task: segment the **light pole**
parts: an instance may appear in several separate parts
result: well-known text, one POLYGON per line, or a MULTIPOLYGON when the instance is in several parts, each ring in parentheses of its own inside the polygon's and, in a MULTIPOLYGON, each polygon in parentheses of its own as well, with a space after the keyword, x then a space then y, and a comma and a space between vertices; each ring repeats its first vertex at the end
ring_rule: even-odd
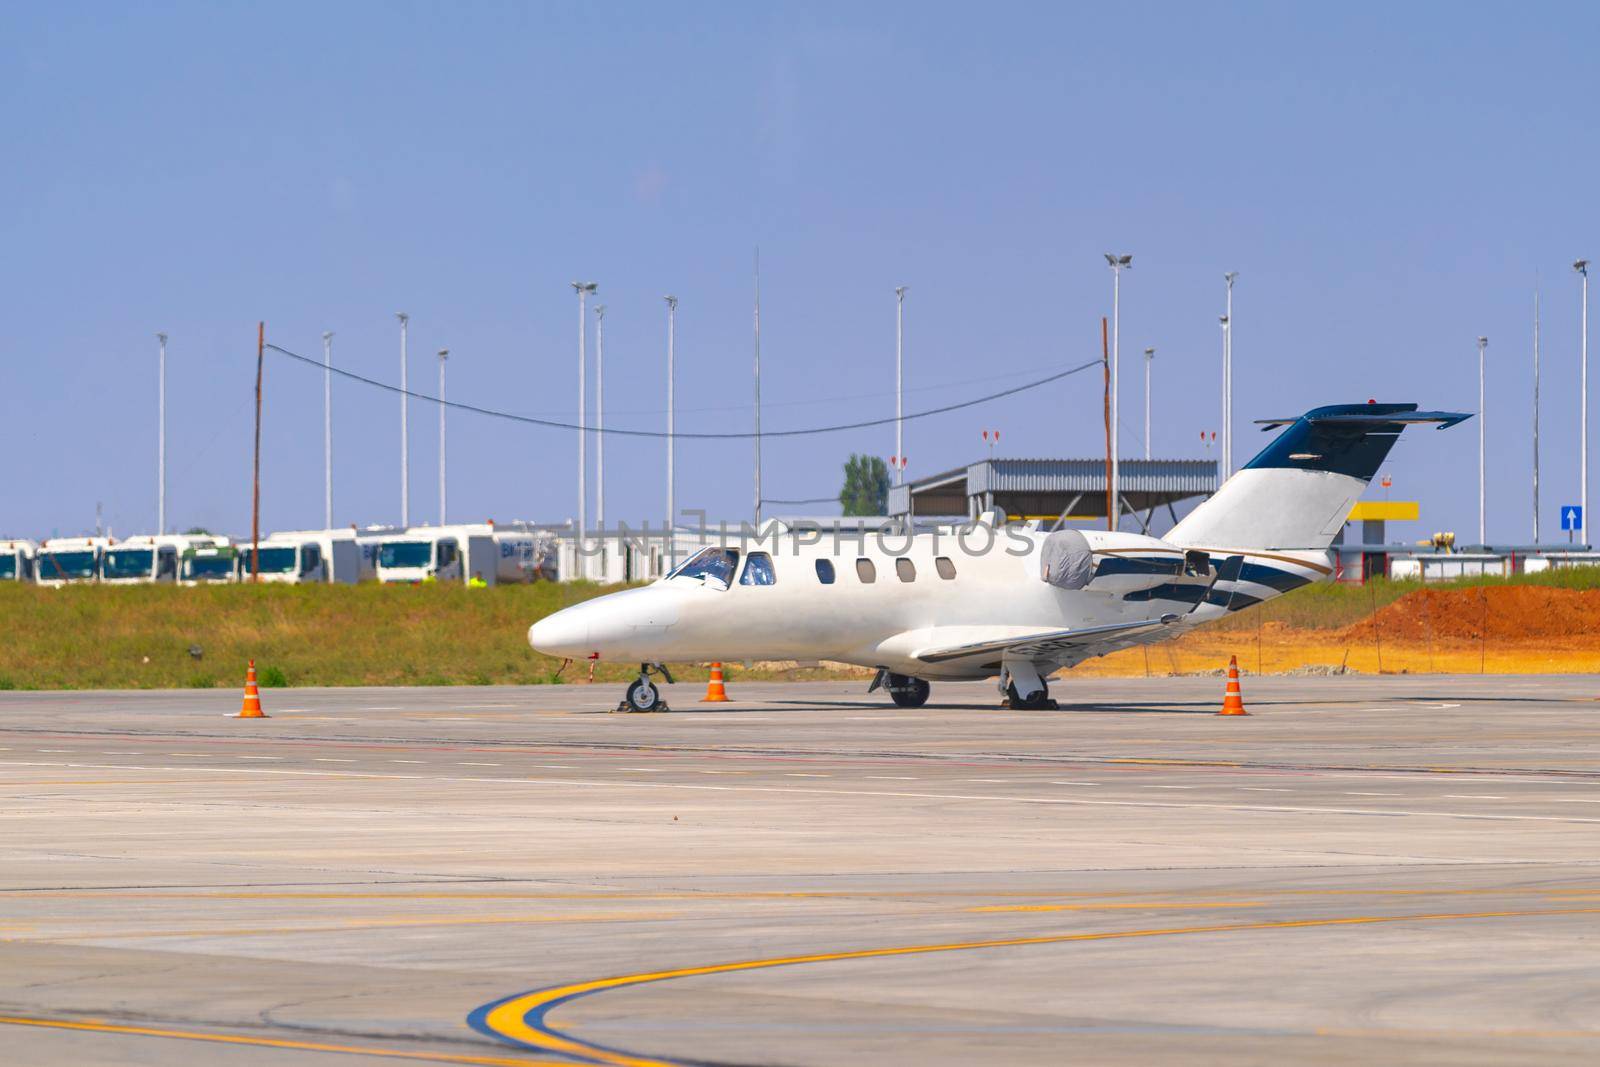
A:
POLYGON ((1486 434, 1485 430, 1486 394, 1485 388, 1486 348, 1488 341, 1487 336, 1480 336, 1477 340, 1480 367, 1479 426, 1479 477, 1478 481, 1479 497, 1479 546, 1486 546, 1486 500, 1485 455, 1486 434))
POLYGON ((324 441, 325 463, 325 518, 324 529, 332 529, 332 458, 331 387, 331 343, 334 333, 326 330, 322 335, 324 351, 324 441))
POLYGON ((158 503, 157 530, 158 534, 166 534, 166 438, 165 415, 165 370, 167 333, 158 333, 159 352, 158 361, 158 503))
POLYGON ((603 535, 605 527, 604 446, 603 400, 604 392, 604 365, 603 326, 606 309, 604 304, 596 306, 597 326, 597 364, 596 368, 597 394, 596 414, 597 430, 596 448, 597 458, 596 498, 597 527, 603 535))
POLYGON ((1144 455, 1145 460, 1151 459, 1151 370, 1155 348, 1151 346, 1144 349, 1145 365, 1144 455))
POLYGON ((1587 443, 1588 410, 1587 395, 1587 303, 1588 261, 1580 259, 1574 262, 1573 267, 1581 276, 1582 293, 1581 302, 1581 341, 1580 370, 1581 417, 1580 422, 1580 504, 1579 525, 1584 537, 1581 542, 1587 545, 1587 490, 1588 486, 1587 465, 1588 448, 1587 443))
POLYGON ((446 448, 446 411, 445 400, 446 366, 449 350, 442 348, 437 351, 439 375, 438 400, 439 430, 439 525, 444 526, 447 521, 446 448))
POLYGON ((578 400, 578 509, 575 545, 579 560, 577 565, 581 575, 582 569, 581 558, 585 544, 587 520, 586 465, 586 295, 597 291, 597 282, 575 282, 570 283, 578 297, 579 307, 579 324, 578 353, 579 357, 578 400))
POLYGON ((903 408, 902 404, 903 384, 903 312, 905 295, 908 290, 907 286, 900 286, 895 289, 897 301, 896 344, 896 394, 895 443, 896 485, 903 484, 903 408))
POLYGON ((401 438, 400 457, 401 499, 401 527, 409 527, 408 413, 407 376, 407 337, 409 317, 408 313, 397 313, 397 318, 400 324, 400 368, 401 438))
POLYGON ((1105 258, 1113 273, 1112 359, 1110 373, 1111 417, 1110 482, 1111 506, 1115 513, 1111 518, 1111 529, 1119 527, 1122 507, 1122 495, 1120 491, 1119 392, 1120 275, 1122 270, 1131 268, 1132 254, 1117 254, 1105 253, 1105 258))
POLYGON ((1232 372, 1231 349, 1232 305, 1232 290, 1239 272, 1226 272, 1224 276, 1226 285, 1226 322, 1224 336, 1223 399, 1223 480, 1231 475, 1233 468, 1232 433, 1232 372))
POLYGON ((675 568, 675 532, 676 520, 675 497, 675 458, 674 454, 675 436, 675 410, 674 393, 675 371, 675 316, 679 298, 668 294, 664 299, 668 307, 667 386, 667 480, 666 484, 667 506, 667 569, 675 568))
POLYGON ((1230 316, 1226 314, 1219 316, 1219 322, 1222 332, 1222 414, 1223 422, 1218 464, 1219 470, 1218 487, 1229 477, 1229 441, 1228 418, 1230 403, 1228 383, 1229 373, 1229 342, 1230 316))
POLYGON ((1539 497, 1540 492, 1539 477, 1540 444, 1539 437, 1540 379, 1540 323, 1539 306, 1540 294, 1536 288, 1534 299, 1533 362, 1534 385, 1533 396, 1533 477, 1532 481, 1533 495, 1533 544, 1538 545, 1540 532, 1539 497))
POLYGON ((759 529, 762 513, 761 468, 762 451, 761 432, 761 359, 760 332, 759 247, 755 254, 754 301, 754 459, 754 514, 755 524, 759 529))

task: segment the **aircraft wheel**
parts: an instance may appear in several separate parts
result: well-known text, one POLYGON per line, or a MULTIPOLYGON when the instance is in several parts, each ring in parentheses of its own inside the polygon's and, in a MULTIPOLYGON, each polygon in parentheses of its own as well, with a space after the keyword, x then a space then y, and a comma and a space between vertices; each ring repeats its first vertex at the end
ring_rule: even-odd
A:
POLYGON ((888 677, 886 687, 895 705, 901 707, 912 708, 924 706, 931 693, 931 685, 923 679, 890 673, 888 677))
POLYGON ((1014 683, 1009 683, 1006 690, 1009 707, 1014 710, 1055 710, 1058 706, 1056 702, 1049 697, 1047 688, 1042 688, 1025 700, 1019 693, 1014 683))
POLYGON ((628 712, 649 713, 660 709, 662 703, 659 689, 648 678, 639 678, 629 685, 624 700, 624 704, 628 712))

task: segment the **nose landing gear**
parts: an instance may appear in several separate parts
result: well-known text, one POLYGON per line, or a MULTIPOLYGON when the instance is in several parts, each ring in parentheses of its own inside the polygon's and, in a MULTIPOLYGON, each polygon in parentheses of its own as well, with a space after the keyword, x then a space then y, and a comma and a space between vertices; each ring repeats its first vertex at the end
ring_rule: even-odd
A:
POLYGON ((639 677, 628 686, 624 697, 617 707, 618 712, 636 713, 665 712, 670 710, 658 687, 651 679, 652 672, 659 672, 669 684, 675 682, 664 664, 641 663, 639 677))

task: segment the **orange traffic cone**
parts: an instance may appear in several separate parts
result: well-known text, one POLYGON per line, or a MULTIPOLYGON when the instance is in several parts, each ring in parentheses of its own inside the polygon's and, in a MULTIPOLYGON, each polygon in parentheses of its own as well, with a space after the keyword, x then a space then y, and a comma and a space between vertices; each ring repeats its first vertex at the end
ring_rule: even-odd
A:
POLYGON ((710 676, 707 691, 701 702, 726 702, 730 700, 725 689, 721 662, 713 662, 711 666, 710 676))
POLYGON ((237 717, 242 718, 262 718, 267 717, 262 708, 259 695, 255 665, 252 658, 248 665, 243 702, 237 717))
POLYGON ((1228 669, 1224 703, 1218 714, 1228 716, 1241 716, 1249 714, 1243 704, 1236 656, 1231 656, 1228 669))

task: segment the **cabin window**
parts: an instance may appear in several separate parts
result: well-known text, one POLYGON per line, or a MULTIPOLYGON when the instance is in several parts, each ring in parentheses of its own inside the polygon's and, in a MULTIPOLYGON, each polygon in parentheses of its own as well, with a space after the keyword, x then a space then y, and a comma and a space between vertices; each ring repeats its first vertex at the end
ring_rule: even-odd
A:
POLYGON ((770 555, 765 552, 752 552, 747 557, 747 561, 739 582, 742 585, 770 586, 775 584, 775 574, 770 555))
POLYGON ((895 567, 897 575, 902 582, 908 583, 915 581, 916 571, 913 563, 909 558, 901 557, 895 560, 895 567))
POLYGON ((865 558, 858 558, 855 563, 859 581, 865 584, 870 584, 876 581, 876 569, 872 560, 865 558))
POLYGON ((302 575, 307 575, 317 567, 321 561, 320 548, 315 545, 304 545, 302 551, 302 575))
POLYGON ((818 580, 822 584, 833 584, 835 580, 835 570, 831 561, 826 559, 818 559, 815 563, 815 568, 818 580))
POLYGON ((935 558, 935 563, 936 569, 941 579, 948 580, 953 580, 956 576, 956 570, 952 560, 947 557, 940 556, 935 558))
POLYGON ((176 577, 177 569, 177 557, 175 548, 162 548, 158 554, 158 577, 176 577))
POLYGON ((440 541, 437 550, 438 561, 437 566, 442 569, 455 563, 458 557, 457 544, 452 541, 440 541))

